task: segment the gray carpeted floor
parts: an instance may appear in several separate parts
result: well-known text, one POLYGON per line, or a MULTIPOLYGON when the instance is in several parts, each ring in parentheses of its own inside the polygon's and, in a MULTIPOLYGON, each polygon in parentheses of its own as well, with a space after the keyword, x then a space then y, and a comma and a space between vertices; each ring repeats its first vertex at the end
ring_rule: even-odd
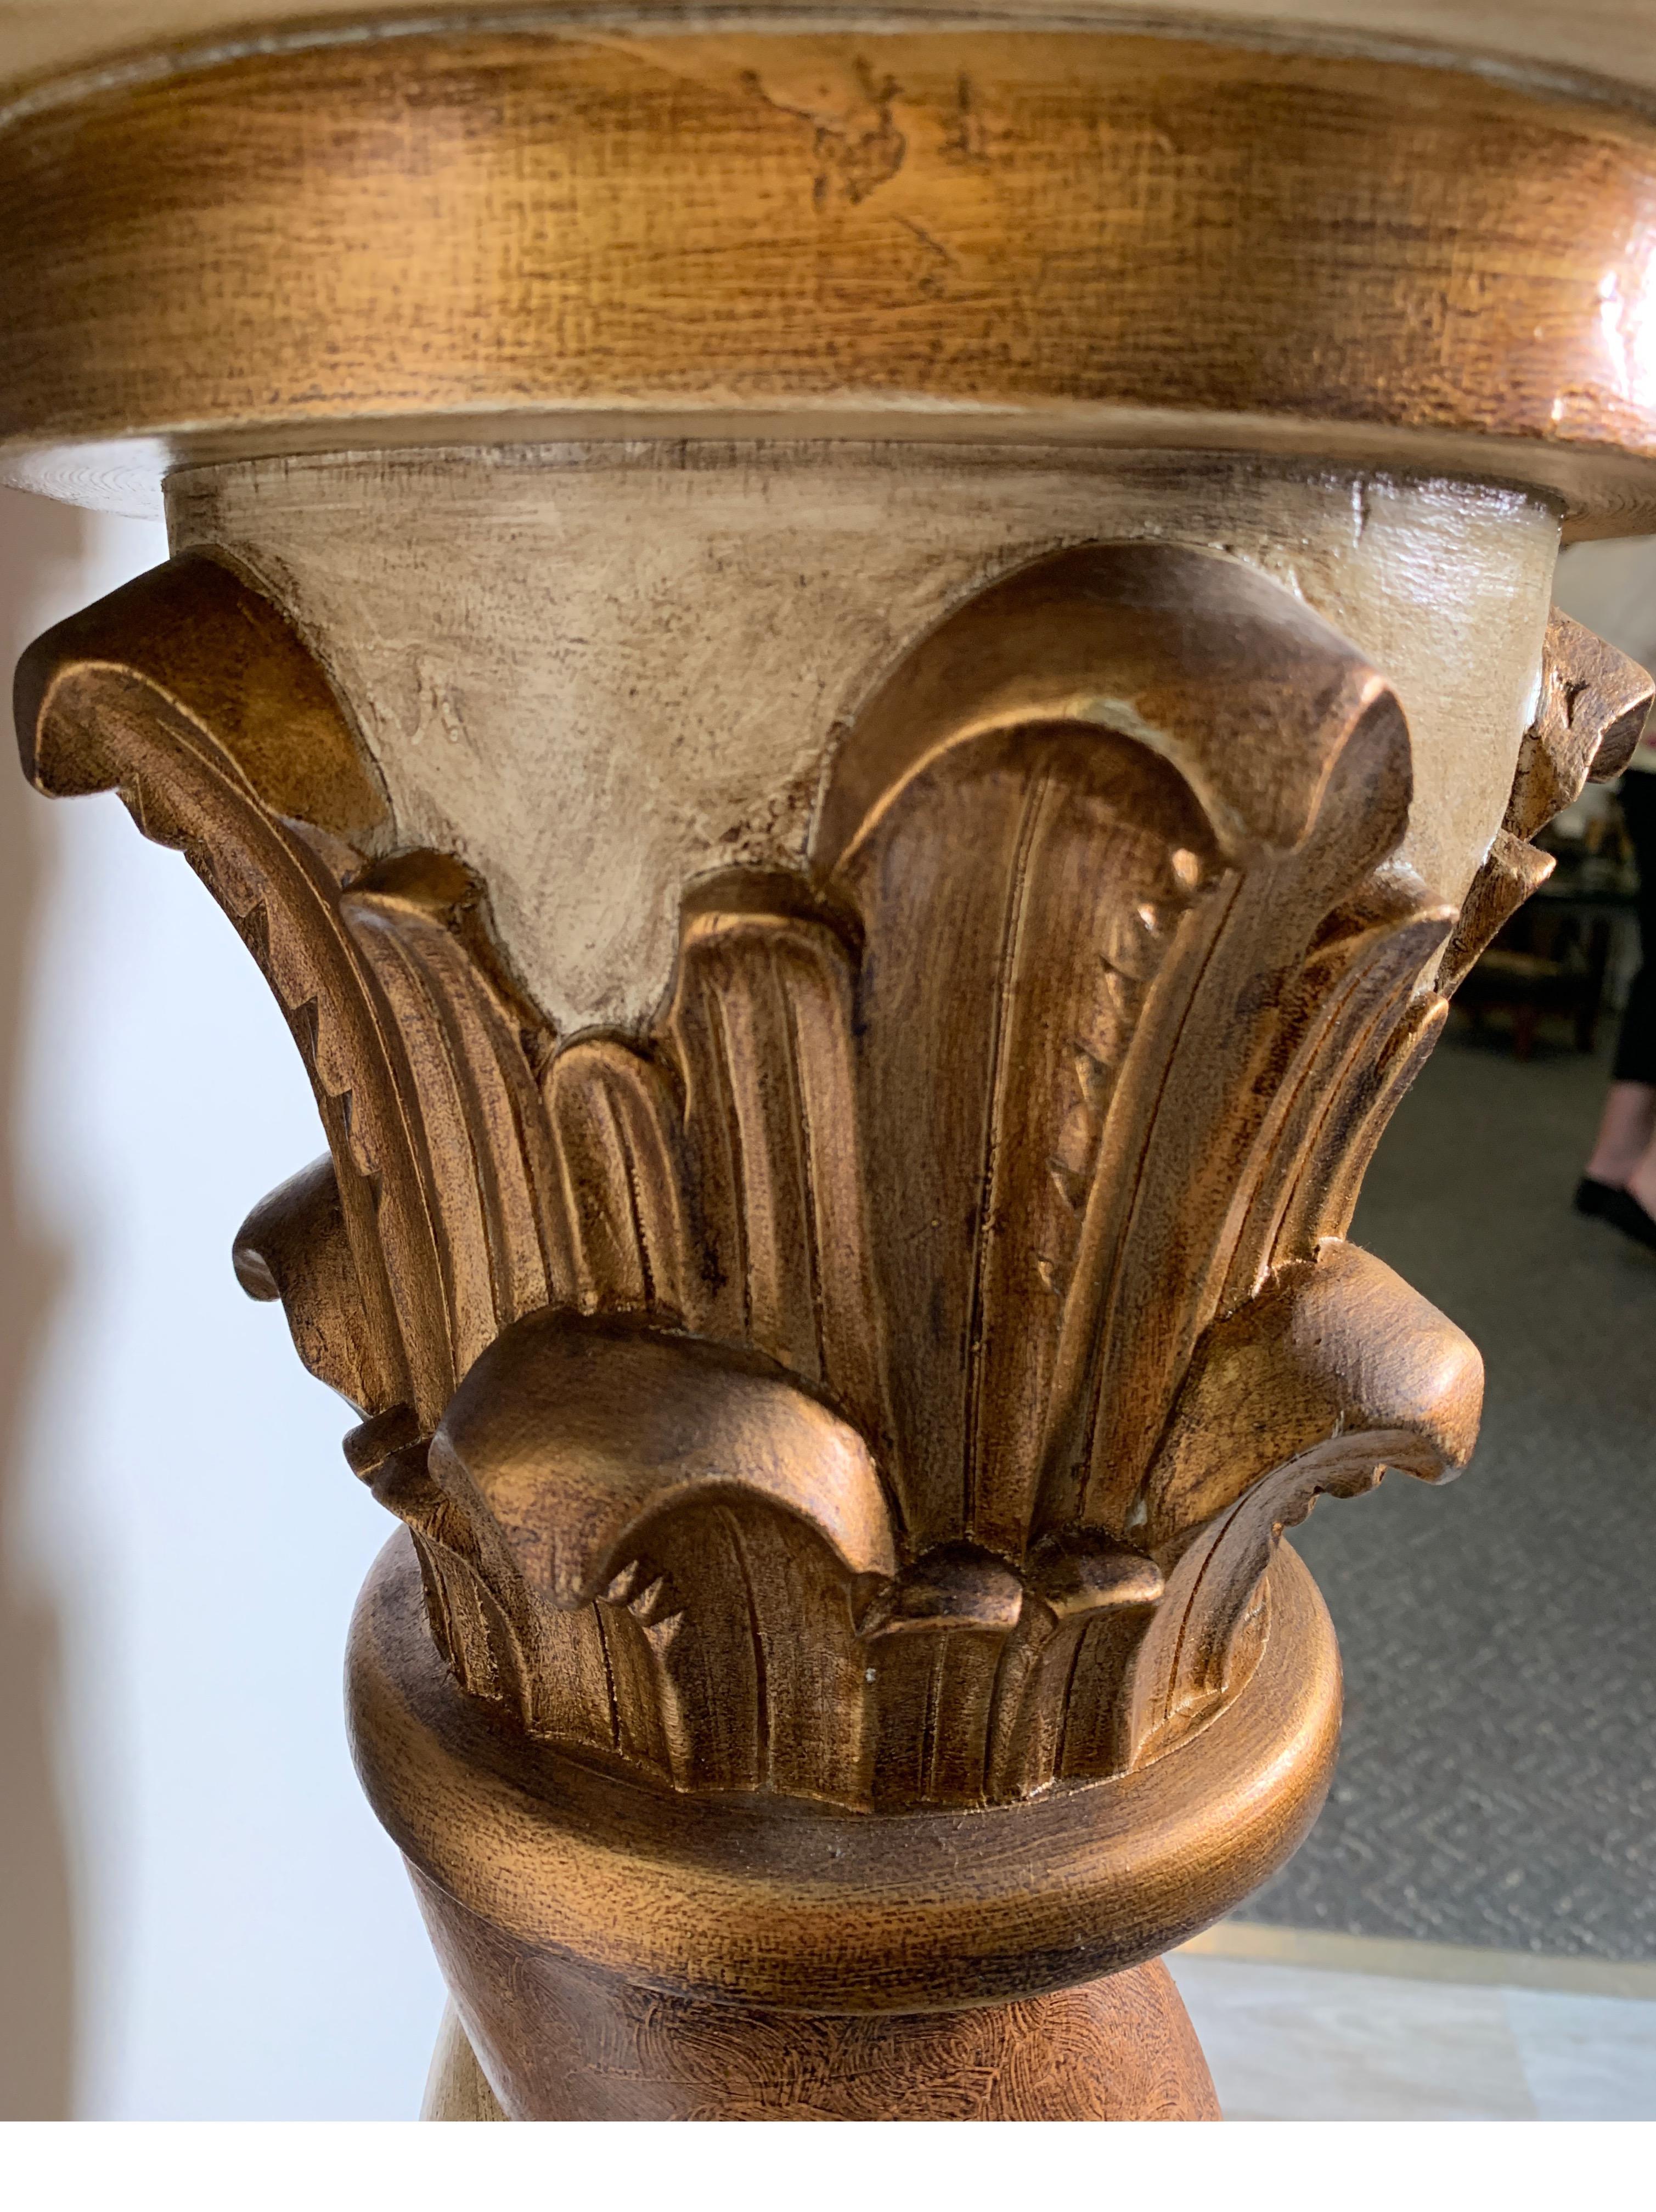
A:
POLYGON ((1341 1765, 1329 1807, 1300 1855, 1245 1916, 1279 1924, 1629 1960, 1656 1958, 1656 1256, 1570 1210, 1569 1199, 1602 1103, 1608 1064, 1543 1047, 1529 1066, 1453 1027, 1383 1142, 1353 1233, 1467 1329, 1485 1353, 1488 1379, 1482 1443, 1468 1472, 1440 1490, 1393 1475, 1368 1499, 1323 1502, 1295 1540, 1327 1596, 1345 1653, 1348 1715, 1341 1765))

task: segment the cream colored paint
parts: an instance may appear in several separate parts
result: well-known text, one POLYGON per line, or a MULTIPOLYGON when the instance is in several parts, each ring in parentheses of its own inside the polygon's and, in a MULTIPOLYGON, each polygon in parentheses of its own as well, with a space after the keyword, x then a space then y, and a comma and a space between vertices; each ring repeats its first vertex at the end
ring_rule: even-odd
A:
POLYGON ((1147 538, 1193 544, 1256 563, 1349 635, 1397 686, 1413 731, 1416 791, 1403 856, 1443 898, 1459 899, 1499 823, 1534 692, 1558 532, 1551 510, 1514 490, 1251 465, 1219 458, 820 443, 811 447, 598 446, 301 458, 186 471, 168 487, 174 545, 219 544, 277 591, 329 665, 384 773, 399 841, 454 853, 485 877, 502 940, 526 985, 562 1031, 647 1019, 667 985, 685 884, 730 864, 797 865, 836 730, 917 635, 989 579, 1057 547, 1093 539, 1147 538))

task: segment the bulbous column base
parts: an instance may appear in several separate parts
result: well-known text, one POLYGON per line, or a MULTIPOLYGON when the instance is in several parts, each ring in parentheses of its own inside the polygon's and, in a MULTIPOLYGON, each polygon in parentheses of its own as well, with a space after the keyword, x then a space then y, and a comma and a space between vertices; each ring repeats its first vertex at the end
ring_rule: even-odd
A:
POLYGON ((1272 1565, 1269 1636, 1252 1677, 1233 1702, 1179 1748, 1129 1774, 1015 1805, 891 1817, 768 1796, 678 1796, 539 1741, 453 1681, 426 1629, 412 1546, 400 1535, 387 1547, 365 1590, 352 1632, 349 1687, 358 1768, 377 1813, 403 1850, 464 2031, 448 2034, 427 2104, 430 2117, 532 2119, 1196 2119, 1219 2117, 1199 2046, 1159 1955, 1245 1897, 1292 1852, 1319 1808, 1333 1762, 1339 1705, 1338 1655, 1315 1584, 1289 1551, 1272 1565))

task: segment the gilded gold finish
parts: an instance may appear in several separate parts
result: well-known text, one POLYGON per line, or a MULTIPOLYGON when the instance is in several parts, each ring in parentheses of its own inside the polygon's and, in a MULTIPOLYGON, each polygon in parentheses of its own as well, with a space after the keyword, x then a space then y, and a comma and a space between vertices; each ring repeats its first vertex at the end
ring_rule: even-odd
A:
POLYGON ((359 1770, 407 1863, 459 2009, 438 2109, 519 2118, 1212 2118, 1212 2086, 1157 1954, 1240 1899, 1294 1848, 1327 1786, 1340 1705, 1333 1633, 1283 1528, 1394 1469, 1441 1481, 1473 1448, 1482 1363, 1460 1331, 1346 1236, 1365 1165, 1471 960, 1546 867, 1534 833, 1636 740, 1653 690, 1642 671, 1556 617, 1522 744, 1555 535, 1656 524, 1656 125, 1592 87, 1537 88, 1469 66, 1095 28, 562 23, 521 19, 340 25, 152 54, 35 88, 0 113, 0 432, 14 475, 59 486, 182 459, 262 458, 172 487, 186 553, 39 641, 17 681, 25 766, 46 791, 119 791, 144 833, 185 852, 264 969, 307 1062, 330 1148, 247 1218, 234 1256, 250 1294, 282 1303, 303 1361, 357 1409, 349 1460, 399 1519, 353 1626, 350 1695, 359 1770), (693 493, 642 470, 612 550, 611 479, 581 489, 582 532, 513 532, 524 502, 578 498, 550 439, 600 438, 701 434, 693 493), (1067 441, 1295 453, 1292 465, 1154 456, 1103 505, 1055 479, 1067 441), (925 482, 926 522, 878 583, 843 590, 869 535, 925 482), (446 507, 400 566, 378 542, 393 475, 404 502, 454 498, 454 625, 446 507), (876 643, 800 672, 802 611, 876 643), (944 471, 917 447, 995 441, 1005 475, 944 471), (594 573, 557 599, 544 580, 566 544, 594 573), (571 831, 546 867, 534 810, 565 805, 571 831), (426 448, 416 462, 294 457, 378 445, 426 448), (834 487, 836 561, 806 557, 834 487))
MULTIPOLYGON (((441 1945, 462 1944, 468 1920, 484 1919, 532 1975, 541 1960, 580 1958, 609 1978, 776 2008, 833 2014, 952 2008, 1054 1991, 1148 1960, 1227 1911, 1288 1858, 1320 1808, 1336 1749, 1340 1680, 1332 1629, 1310 1575, 1286 1547, 1271 1570, 1272 1632, 1249 1686, 1195 1739, 1136 1773, 1008 1806, 868 1815, 765 1792, 708 1802, 502 1727, 487 1704, 462 1692, 426 1633, 418 1571, 407 1538, 398 1536, 374 1567, 352 1626, 350 1698, 359 1769, 375 1807, 420 1878, 422 1905, 441 1945)), ((488 1999, 455 1983, 467 2019, 510 1995, 488 1999)))
MULTIPOLYGON (((301 1355, 363 1413, 347 1454, 412 1533, 387 1551, 356 1632, 354 1719, 363 1778, 406 1856, 475 2048, 510 2115, 561 2117, 582 2036, 667 2037, 677 2106, 709 1995, 737 2007, 764 2076, 778 2006, 816 2015, 1009 2003, 992 2038, 1091 2036, 1018 2004, 1144 1962, 1244 1896, 1294 1846, 1325 1787, 1337 1717, 1337 1661, 1319 1601, 1277 1538, 1323 1492, 1352 1495, 1392 1467, 1439 1480, 1470 1452, 1482 1385, 1476 1352, 1345 1232, 1365 1160, 1445 1012, 1443 991, 1535 872, 1525 839, 1593 774, 1618 769, 1651 702, 1643 672, 1559 617, 1503 836, 1458 917, 1393 860, 1410 800, 1408 727, 1385 680, 1321 618, 1245 564, 1182 547, 1135 543, 1059 553, 984 589, 913 645, 840 741, 806 872, 735 869, 685 892, 678 974, 646 1033, 556 1036, 503 975, 476 879, 442 854, 387 852, 385 811, 328 679, 265 592, 219 560, 187 555, 40 640, 18 677, 25 762, 47 790, 119 789, 145 832, 185 848, 266 969, 306 1054, 333 1152, 259 1207, 237 1243, 243 1283, 285 1303, 301 1355)), ((911 2046, 880 2029, 866 2051, 873 2100, 910 2094, 911 2046)), ((1207 2094, 1183 2062, 1141 2092, 1198 2112, 1207 2094)), ((1155 1980, 1135 1984, 1146 2059, 1171 2018, 1155 1980)), ((950 2095, 954 2045, 933 2053, 935 2096, 950 2095)))
POLYGON ((36 90, 0 131, 0 428, 17 476, 64 483, 149 453, 198 457, 376 439, 549 434, 549 419, 611 434, 809 426, 879 435, 1002 434, 1277 449, 1500 476, 1556 490, 1580 530, 1631 528, 1656 511, 1656 126, 1616 107, 1447 69, 1093 30, 552 31, 542 27, 289 40, 279 52, 209 48, 36 90))

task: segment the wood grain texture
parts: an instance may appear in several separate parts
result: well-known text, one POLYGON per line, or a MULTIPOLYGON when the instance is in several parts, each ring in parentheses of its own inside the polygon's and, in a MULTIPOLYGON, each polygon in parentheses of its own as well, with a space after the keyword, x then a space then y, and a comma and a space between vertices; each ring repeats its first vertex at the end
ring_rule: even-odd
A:
POLYGON ((1556 490, 1582 530, 1641 527, 1656 486, 1656 369, 1647 359, 1656 129, 1634 112, 1468 71, 1124 33, 983 27, 843 32, 488 29, 303 41, 225 58, 217 46, 30 96, 0 131, 0 266, 11 306, 0 341, 0 434, 24 473, 48 449, 145 438, 175 458, 374 438, 514 436, 559 413, 648 430, 750 421, 981 434, 986 423, 1139 444, 1236 445, 1503 476, 1556 490))

